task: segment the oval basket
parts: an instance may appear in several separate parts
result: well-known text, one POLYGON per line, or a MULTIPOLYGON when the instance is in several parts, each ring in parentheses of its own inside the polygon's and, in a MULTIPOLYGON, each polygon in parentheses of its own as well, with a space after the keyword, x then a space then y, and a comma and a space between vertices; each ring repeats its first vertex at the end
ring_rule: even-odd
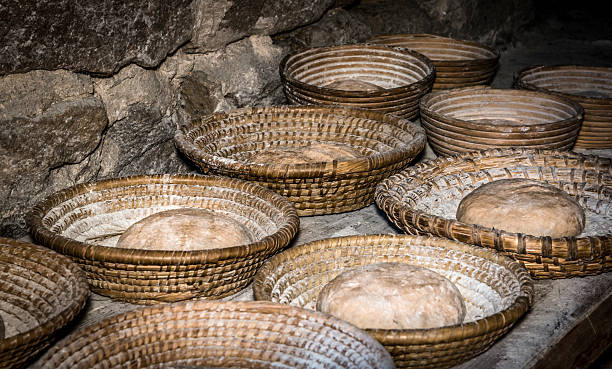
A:
POLYGON ((184 175, 143 175, 82 184, 59 192, 36 205, 26 218, 31 233, 37 241, 73 259, 86 271, 92 290, 117 300, 147 304, 176 301, 194 298, 221 298, 237 292, 248 284, 263 261, 287 245, 297 231, 300 220, 292 204, 280 196, 257 185, 223 177, 184 175), (114 247, 118 238, 127 227, 145 217, 160 211, 187 207, 208 209, 230 217, 243 224, 258 239, 254 243, 226 248, 194 251, 179 251, 128 249, 114 247))
POLYGON ((431 34, 397 34, 393 35, 383 35, 370 39, 368 43, 386 45, 414 50, 424 55, 432 61, 436 70, 436 75, 432 90, 448 89, 482 85, 489 85, 492 81, 499 66, 499 52, 487 46, 476 42, 458 40, 431 34))
POLYGON ((612 167, 611 159, 550 150, 508 149, 476 152, 424 162, 399 173, 382 182, 377 188, 376 202, 390 220, 405 232, 413 234, 432 234, 471 244, 488 247, 512 257, 529 270, 533 278, 563 278, 596 274, 612 269, 612 167), (459 222, 454 218, 458 204, 464 196, 484 183, 506 178, 525 178, 543 181, 562 189, 579 201, 587 216, 585 232, 577 237, 555 238, 528 235, 459 222))
POLYGON ((251 368, 342 368, 387 369, 394 368, 392 359, 379 343, 362 331, 349 324, 327 315, 303 309, 265 302, 225 302, 191 301, 144 308, 121 314, 74 333, 57 344, 39 360, 41 368, 62 369, 103 367, 107 369, 132 367, 145 368, 210 368, 214 367, 251 368))
POLYGON ((54 333, 76 317, 86 303, 89 293, 85 273, 67 258, 43 247, 29 243, 0 237, 0 313, 3 335, 0 339, 0 368, 20 368, 27 364, 28 360, 47 347, 54 339, 54 333))
POLYGON ((319 240, 291 248, 277 255, 266 262, 255 277, 253 288, 256 299, 272 301, 290 305, 314 309, 320 290, 330 281, 342 272, 358 266, 382 262, 400 262, 426 267, 449 278, 462 293, 468 309, 468 314, 463 324, 429 329, 364 329, 390 352, 397 368, 446 368, 460 363, 486 350, 502 335, 528 310, 533 298, 533 284, 527 272, 512 260, 484 249, 436 237, 399 235, 368 235, 343 237, 319 240))
POLYGON ((544 66, 530 67, 523 70, 516 77, 515 84, 517 88, 547 92, 565 97, 577 102, 584 108, 584 121, 576 142, 575 148, 586 148, 601 149, 612 148, 612 68, 565 65, 563 66, 544 66))
POLYGON ((217 113, 179 127, 175 136, 176 146, 189 158, 204 171, 248 180, 269 188, 286 197, 295 204, 300 216, 336 213, 358 209, 373 203, 374 188, 378 182, 406 166, 425 146, 425 135, 423 129, 412 122, 377 112, 360 109, 347 109, 338 107, 288 106, 237 109, 229 112, 217 113), (249 158, 262 149, 273 147, 290 147, 307 146, 316 143, 338 143, 349 146, 364 155, 353 159, 297 164, 282 164, 278 163, 260 164, 252 163, 249 158))
POLYGON ((364 108, 392 114, 408 119, 412 119, 418 117, 418 100, 430 90, 434 80, 434 64, 422 54, 409 50, 382 45, 357 44, 306 49, 287 56, 280 63, 280 75, 286 96, 293 104, 312 105, 337 105, 364 108), (347 79, 353 79, 374 84, 382 89, 375 91, 351 91, 324 87, 330 83, 347 79))
POLYGON ((549 149, 568 150, 572 148, 580 129, 583 117, 583 108, 578 104, 568 99, 539 92, 520 90, 493 89, 483 86, 433 92, 425 96, 421 101, 421 122, 427 134, 428 141, 435 152, 441 155, 447 155, 493 148, 518 147, 537 149, 549 149))

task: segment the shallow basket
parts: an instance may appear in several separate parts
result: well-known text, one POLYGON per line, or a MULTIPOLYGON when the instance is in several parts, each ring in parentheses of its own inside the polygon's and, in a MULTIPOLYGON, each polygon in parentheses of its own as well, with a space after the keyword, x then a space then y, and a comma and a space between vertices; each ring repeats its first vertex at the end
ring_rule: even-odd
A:
POLYGON ((409 50, 382 45, 357 44, 306 49, 287 56, 280 63, 280 75, 286 96, 293 104, 312 105, 337 105, 364 108, 392 114, 408 119, 412 119, 418 117, 418 100, 431 89, 434 79, 434 64, 422 54, 409 50), (376 91, 351 91, 324 87, 330 83, 346 79, 354 79, 374 84, 383 89, 376 91))
POLYGON ((476 42, 459 40, 430 34, 397 34, 393 35, 381 35, 367 41, 368 43, 381 44, 409 49, 419 52, 432 60, 436 70, 436 75, 432 90, 448 89, 482 85, 489 85, 492 81, 499 66, 499 52, 487 46, 476 42))
POLYGON ((376 202, 392 222, 407 233, 416 234, 432 234, 471 244, 488 247, 512 257, 529 270, 533 278, 564 278, 602 273, 612 269, 612 165, 610 159, 551 150, 506 149, 468 153, 452 157, 441 158, 413 166, 381 182, 376 191, 376 202), (507 178, 526 178, 545 182, 565 191, 577 200, 586 212, 586 230, 577 237, 555 238, 527 235, 456 221, 455 214, 459 203, 463 197, 481 185, 492 181, 507 178))
POLYGON ((518 147, 537 149, 549 149, 568 150, 572 148, 580 129, 583 118, 583 108, 578 104, 568 99, 539 92, 520 90, 494 89, 482 86, 434 92, 427 95, 421 100, 421 122, 427 134, 428 141, 435 152, 440 155, 447 155, 493 148, 518 147))
POLYGON ((116 368, 210 368, 214 367, 249 368, 344 368, 389 369, 394 368, 392 359, 380 344, 367 334, 351 325, 327 315, 303 309, 265 302, 225 302, 193 301, 143 308, 121 314, 74 333, 57 344, 39 360, 41 369, 116 368))
POLYGON ((515 80, 515 87, 523 89, 536 90, 555 94, 571 99, 581 104, 584 109, 584 121, 576 142, 575 147, 599 149, 612 148, 612 68, 567 65, 563 66, 540 66, 526 68, 519 73, 515 80))
POLYGON ((287 245, 298 229, 299 219, 292 204, 280 196, 257 185, 222 177, 186 175, 143 175, 82 184, 56 193, 40 203, 27 215, 26 221, 34 238, 42 244, 70 257, 86 271, 92 291, 118 300, 148 304, 198 298, 220 298, 236 293, 248 284, 263 261, 287 245), (114 247, 119 236, 132 224, 150 215, 161 211, 187 207, 208 209, 232 218, 241 223, 254 235, 257 241, 250 244, 218 249, 187 251, 128 249, 114 247))
POLYGON ((280 107, 245 108, 211 115, 179 127, 175 137, 176 144, 181 151, 204 171, 252 181, 276 191, 294 203, 300 216, 336 213, 358 209, 371 204, 377 183, 406 166, 425 146, 425 135, 423 129, 412 122, 396 117, 362 109, 348 109, 337 107, 289 106, 280 107), (293 147, 306 146, 317 143, 338 143, 349 146, 364 155, 358 158, 299 164, 282 164, 278 163, 260 164, 252 163, 249 158, 261 150, 272 147, 293 147))
POLYGON ((0 324, 3 324, 4 338, 0 338, 0 368, 20 368, 27 364, 28 360, 47 347, 54 339, 54 333, 73 319, 85 305, 89 294, 85 273, 67 258, 46 248, 29 243, 0 237, 0 318, 0 324))
POLYGON ((428 268, 447 277, 458 287, 464 298, 469 312, 463 324, 429 329, 364 329, 390 352, 398 368, 446 368, 460 363, 486 350, 518 320, 528 310, 533 298, 533 284, 527 272, 512 260, 484 249, 436 237, 399 235, 369 235, 343 237, 319 240, 291 248, 277 255, 266 262, 255 277, 253 288, 256 299, 272 301, 290 305, 314 309, 320 290, 341 272, 360 266, 381 262, 400 262, 428 268))

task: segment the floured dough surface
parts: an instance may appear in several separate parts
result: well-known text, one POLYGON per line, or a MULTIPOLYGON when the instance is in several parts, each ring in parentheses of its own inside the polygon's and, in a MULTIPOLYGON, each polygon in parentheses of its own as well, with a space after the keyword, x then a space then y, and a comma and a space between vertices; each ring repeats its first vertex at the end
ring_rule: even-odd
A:
POLYGON ((330 83, 324 86, 324 87, 333 89, 349 91, 378 91, 383 90, 383 88, 375 84, 369 82, 363 81, 356 79, 346 79, 342 80, 338 80, 330 83))
POLYGON ((254 239, 249 230, 242 224, 228 216, 204 209, 190 208, 182 208, 159 212, 142 219, 129 227, 121 236, 117 242, 116 247, 123 248, 151 250, 165 250, 182 251, 215 249, 236 246, 251 243, 254 239))
POLYGON ((473 191, 463 198, 458 207, 456 215, 456 219, 464 223, 480 225, 485 227, 494 228, 514 233, 522 233, 535 236, 549 236, 554 238, 576 236, 583 232, 585 224, 585 215, 584 210, 577 201, 565 192, 553 186, 539 181, 518 178, 494 181, 483 185, 473 191))
POLYGON ((464 300, 456 286, 444 276, 422 267, 400 263, 378 263, 363 266, 341 273, 322 289, 317 299, 317 310, 328 313, 353 324, 362 329, 415 329, 432 328, 462 323, 466 313, 466 308, 464 300))
POLYGON ((250 162, 258 164, 298 164, 318 162, 326 162, 336 160, 343 160, 355 158, 361 155, 357 150, 348 145, 332 143, 317 143, 308 146, 298 147, 272 147, 258 152, 250 158, 250 162))

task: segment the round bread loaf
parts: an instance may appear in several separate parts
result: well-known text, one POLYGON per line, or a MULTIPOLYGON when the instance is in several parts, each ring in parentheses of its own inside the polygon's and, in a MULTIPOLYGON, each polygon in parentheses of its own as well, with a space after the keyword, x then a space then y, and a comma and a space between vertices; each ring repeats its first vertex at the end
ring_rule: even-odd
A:
POLYGON ((369 82, 363 81, 356 79, 347 79, 343 80, 338 80, 330 83, 324 86, 324 87, 333 89, 349 91, 379 91, 384 89, 379 86, 375 84, 369 82))
POLYGON ((174 250, 178 251, 201 250, 223 248, 247 244, 253 242, 254 238, 248 229, 242 224, 228 216, 204 209, 192 208, 181 208, 156 213, 140 220, 129 227, 119 238, 116 247, 123 248, 154 250, 174 250))
POLYGON ((258 152, 250 158, 251 163, 262 164, 274 163, 281 164, 298 164, 318 162, 325 162, 329 161, 355 158, 361 155, 358 151, 347 145, 336 143, 318 143, 307 146, 297 147, 272 147, 258 152))
POLYGON ((343 272, 326 285, 319 294, 316 309, 328 313, 349 322, 362 329, 423 329, 458 324, 462 322, 466 313, 465 303, 457 287, 445 277, 426 268, 400 263, 377 263, 363 266, 343 272))
POLYGON ((480 225, 485 227, 494 228, 514 233, 521 233, 536 236, 549 236, 554 238, 576 236, 583 232, 585 224, 585 213, 579 203, 565 192, 551 185, 539 181, 524 179, 502 179, 485 184, 476 189, 463 198, 458 207, 456 215, 456 219, 462 222, 480 225))

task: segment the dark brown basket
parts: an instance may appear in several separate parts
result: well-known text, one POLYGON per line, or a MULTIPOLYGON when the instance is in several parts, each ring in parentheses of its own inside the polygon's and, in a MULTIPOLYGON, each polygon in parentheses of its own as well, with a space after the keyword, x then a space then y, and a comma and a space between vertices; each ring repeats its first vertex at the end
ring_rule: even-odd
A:
POLYGON ((280 63, 280 75, 286 96, 293 104, 312 105, 337 105, 364 108, 392 114, 408 119, 415 119, 418 115, 418 103, 420 98, 431 89, 434 79, 434 67, 431 61, 421 54, 410 50, 381 45, 357 44, 306 49, 287 56, 280 63), (342 79, 356 79, 377 85, 384 89, 377 91, 349 91, 325 87, 325 85, 342 79))
POLYGON ((432 234, 467 243, 488 247, 512 257, 529 270, 533 278, 567 278, 601 273, 612 270, 612 164, 610 159, 551 150, 506 149, 467 153, 458 156, 441 158, 416 165, 385 180, 377 187, 376 202, 394 224, 406 232, 413 234, 432 234), (562 189, 577 199, 585 210, 587 221, 585 232, 577 237, 555 238, 528 235, 463 223, 454 219, 458 204, 465 195, 484 183, 506 178, 526 178, 543 181, 562 189))
POLYGON ((397 235, 367 235, 335 238, 316 241, 291 248, 268 260, 255 277, 253 288, 256 299, 272 301, 290 305, 314 309, 320 290, 330 281, 344 271, 358 266, 381 262, 400 262, 426 267, 447 277, 460 289, 468 308, 468 316, 463 324, 429 329, 365 329, 391 353, 397 368, 446 368, 460 363, 486 350, 518 320, 529 309, 534 295, 533 284, 527 272, 514 261, 485 249, 437 237, 397 235))
POLYGON ((440 36, 427 34, 397 34, 395 35, 382 35, 369 40, 368 43, 381 44, 409 49, 419 52, 432 60, 436 70, 436 75, 432 90, 448 89, 482 85, 489 85, 492 81, 499 66, 499 53, 495 50, 477 42, 457 40, 440 36))
POLYGON ((245 108, 223 113, 217 113, 191 122, 177 129, 175 141, 179 149, 204 171, 248 180, 267 187, 286 197, 295 204, 300 216, 336 213, 358 209, 372 203, 376 184, 409 164, 425 145, 425 135, 423 129, 412 122, 373 111, 337 107, 289 106, 277 107, 245 108), (339 143, 350 146, 364 155, 353 159, 301 164, 256 164, 249 161, 252 154, 267 147, 305 146, 322 142, 339 143))
POLYGON ((0 368, 21 368, 33 357, 53 342, 55 332, 73 319, 85 305, 89 294, 85 273, 67 258, 46 248, 29 243, 0 237, 0 317, 0 323, 4 325, 5 337, 0 339, 0 368))
POLYGON ((586 148, 601 149, 612 148, 612 68, 567 65, 563 66, 544 66, 530 67, 521 71, 516 78, 515 84, 517 88, 541 91, 556 94, 580 103, 584 109, 584 121, 575 145, 576 148, 586 148))
POLYGON ((72 258, 86 271, 92 291, 115 299, 136 303, 150 304, 197 298, 217 299, 236 293, 248 284, 263 261, 287 245, 298 230, 299 219, 293 205, 284 198, 257 185, 233 179, 209 176, 179 175, 143 175, 82 184, 59 192, 38 204, 25 218, 34 238, 41 243, 72 258), (220 212, 240 222, 256 236, 257 241, 251 244, 219 249, 191 251, 178 251, 127 249, 114 247, 119 236, 130 225, 156 212, 183 207, 202 208, 220 212))
POLYGON ((193 301, 143 308, 121 314, 74 333, 57 344, 39 360, 40 367, 45 369, 134 368, 260 368, 341 368, 390 369, 394 368, 391 357, 378 342, 364 332, 349 324, 327 315, 303 309, 265 302, 219 302, 193 301))
POLYGON ((440 91, 428 94, 420 101, 421 121, 433 150, 440 155, 447 155, 493 148, 521 147, 537 149, 549 149, 568 150, 572 148, 580 129, 583 117, 583 109, 579 104, 568 99, 539 92, 520 90, 493 89, 482 86, 440 91))

